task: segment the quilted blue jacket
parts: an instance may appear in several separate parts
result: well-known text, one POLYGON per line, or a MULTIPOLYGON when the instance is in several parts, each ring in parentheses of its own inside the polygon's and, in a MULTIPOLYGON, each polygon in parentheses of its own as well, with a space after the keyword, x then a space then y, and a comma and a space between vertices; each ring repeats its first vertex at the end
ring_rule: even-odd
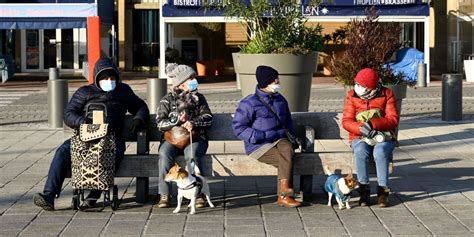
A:
POLYGON ((259 98, 259 96, 270 105, 272 109, 279 117, 282 122, 285 123, 285 127, 289 129, 294 133, 294 127, 287 101, 280 93, 270 94, 266 93, 257 88, 256 89, 255 94, 250 95, 240 101, 232 122, 233 130, 236 136, 244 141, 246 153, 249 154, 256 150, 264 144, 273 142, 281 138, 286 138, 286 134, 281 123, 279 123, 277 118, 268 109, 259 98))

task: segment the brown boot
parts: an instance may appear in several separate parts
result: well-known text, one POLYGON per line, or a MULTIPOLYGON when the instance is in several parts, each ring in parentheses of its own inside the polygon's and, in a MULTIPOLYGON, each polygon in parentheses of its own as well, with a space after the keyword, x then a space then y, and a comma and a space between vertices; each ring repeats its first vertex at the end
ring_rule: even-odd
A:
POLYGON ((389 204, 388 195, 389 197, 390 190, 388 187, 384 186, 378 186, 377 188, 378 204, 380 208, 384 208, 388 206, 389 204))
POLYGON ((293 198, 293 193, 294 193, 293 189, 290 188, 289 181, 286 179, 282 179, 280 180, 279 181, 279 185, 278 204, 279 206, 288 207, 297 207, 301 206, 301 203, 297 201, 293 198))

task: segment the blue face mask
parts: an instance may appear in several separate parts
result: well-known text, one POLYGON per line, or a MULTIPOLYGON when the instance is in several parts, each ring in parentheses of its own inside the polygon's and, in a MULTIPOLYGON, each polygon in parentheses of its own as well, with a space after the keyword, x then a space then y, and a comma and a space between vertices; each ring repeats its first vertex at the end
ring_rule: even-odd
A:
POLYGON ((114 90, 116 86, 116 81, 114 80, 102 80, 100 81, 99 82, 100 86, 103 91, 108 92, 114 90))
POLYGON ((187 85, 189 90, 189 91, 193 91, 197 89, 198 87, 198 81, 195 79, 193 79, 189 81, 187 85))

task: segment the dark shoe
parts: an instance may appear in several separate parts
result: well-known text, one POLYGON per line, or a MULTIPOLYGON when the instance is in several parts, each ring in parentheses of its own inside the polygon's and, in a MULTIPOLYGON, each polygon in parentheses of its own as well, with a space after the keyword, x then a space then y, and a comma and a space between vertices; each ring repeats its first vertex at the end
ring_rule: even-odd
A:
POLYGON ((98 199, 101 197, 102 191, 98 190, 92 190, 87 196, 84 201, 81 205, 82 207, 87 208, 91 208, 95 207, 96 204, 98 199))
POLYGON ((34 204, 37 206, 42 208, 47 211, 54 211, 54 201, 55 195, 51 193, 38 193, 34 195, 33 200, 34 204))
POLYGON ((364 185, 365 184, 360 184, 358 190, 360 196, 359 203, 360 206, 369 206, 370 204, 370 187, 368 184, 364 185))
POLYGON ((161 194, 160 196, 160 200, 158 204, 157 205, 158 208, 166 208, 170 207, 171 198, 169 194, 161 194))
POLYGON ((195 207, 198 208, 200 208, 205 207, 206 203, 206 198, 204 194, 200 194, 200 196, 196 199, 195 203, 195 207))
POLYGON ((389 202, 388 198, 390 191, 390 189, 386 186, 378 186, 377 189, 377 196, 378 204, 380 208, 384 208, 388 206, 389 202))
POLYGON ((301 206, 301 203, 295 200, 293 196, 294 192, 290 185, 289 181, 286 179, 283 179, 279 180, 279 189, 278 200, 277 202, 279 206, 288 207, 292 208, 301 206))

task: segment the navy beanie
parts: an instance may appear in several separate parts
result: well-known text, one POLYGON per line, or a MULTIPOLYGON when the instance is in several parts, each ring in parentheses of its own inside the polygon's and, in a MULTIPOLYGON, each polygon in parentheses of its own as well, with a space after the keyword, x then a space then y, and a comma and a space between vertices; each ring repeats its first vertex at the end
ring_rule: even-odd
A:
POLYGON ((278 71, 271 67, 262 65, 260 66, 258 66, 256 70, 256 76, 259 88, 264 88, 266 87, 276 79, 277 79, 279 75, 278 71))

